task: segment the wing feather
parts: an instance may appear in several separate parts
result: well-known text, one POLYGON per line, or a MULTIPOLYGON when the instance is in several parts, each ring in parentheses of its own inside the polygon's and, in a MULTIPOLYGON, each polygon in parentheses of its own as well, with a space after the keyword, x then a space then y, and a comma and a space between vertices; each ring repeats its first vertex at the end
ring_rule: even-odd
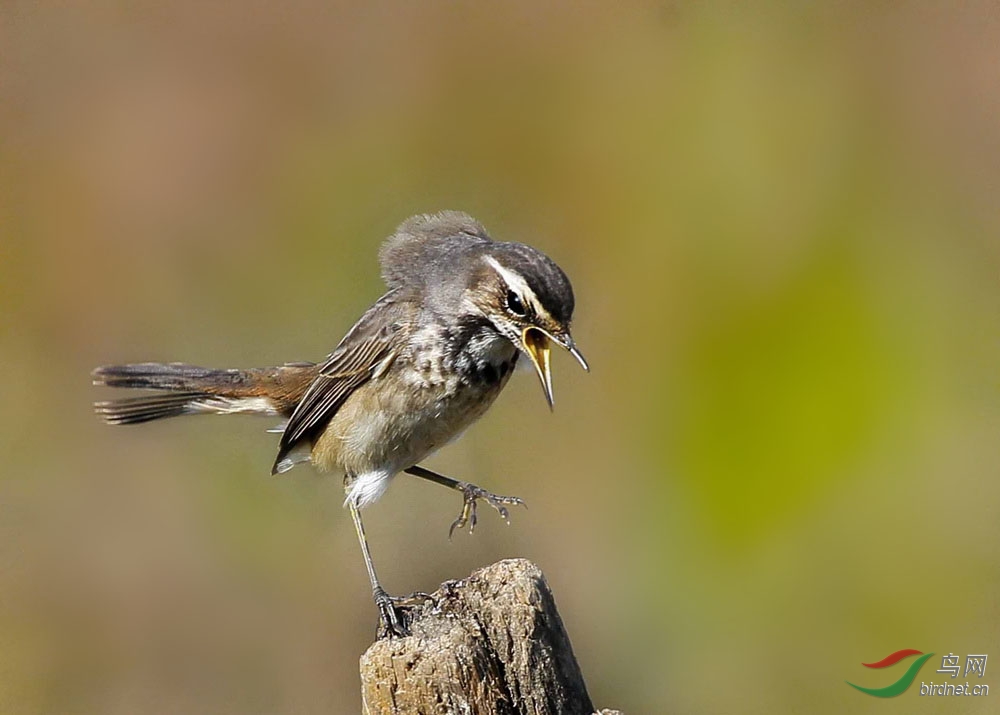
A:
POLYGON ((394 291, 390 291, 371 307, 348 332, 337 347, 320 366, 319 372, 294 410, 282 434, 279 450, 272 473, 276 473, 277 465, 301 440, 312 437, 315 432, 328 422, 354 391, 374 377, 381 374, 395 358, 404 342, 415 306, 412 302, 403 299, 394 291))

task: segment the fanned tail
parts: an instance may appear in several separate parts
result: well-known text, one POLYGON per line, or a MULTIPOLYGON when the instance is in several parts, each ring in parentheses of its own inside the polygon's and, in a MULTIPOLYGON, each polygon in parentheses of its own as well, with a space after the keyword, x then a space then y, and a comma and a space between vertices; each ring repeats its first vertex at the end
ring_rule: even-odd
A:
POLYGON ((245 413, 289 416, 317 370, 312 363, 296 363, 279 367, 247 370, 206 368, 180 363, 139 363, 98 367, 92 374, 94 384, 118 388, 155 390, 168 393, 97 402, 94 406, 96 414, 110 424, 137 424, 168 417, 202 413, 221 414, 245 413))

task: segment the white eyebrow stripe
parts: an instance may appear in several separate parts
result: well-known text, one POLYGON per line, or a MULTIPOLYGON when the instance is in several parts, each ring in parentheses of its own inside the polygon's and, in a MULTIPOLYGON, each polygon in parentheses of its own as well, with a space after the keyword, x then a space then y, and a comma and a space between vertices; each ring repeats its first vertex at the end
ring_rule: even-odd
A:
POLYGON ((514 290, 524 300, 531 303, 536 313, 548 315, 527 283, 521 275, 501 265, 493 256, 485 255, 484 259, 501 277, 510 289, 514 290))

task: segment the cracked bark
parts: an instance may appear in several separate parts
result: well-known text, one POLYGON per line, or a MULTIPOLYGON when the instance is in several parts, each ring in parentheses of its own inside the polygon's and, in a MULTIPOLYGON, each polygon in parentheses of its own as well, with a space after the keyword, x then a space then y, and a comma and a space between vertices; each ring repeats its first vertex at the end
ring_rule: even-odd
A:
MULTIPOLYGON (((409 609, 411 637, 377 640, 361 658, 362 702, 365 715, 442 715, 456 713, 475 715, 590 715, 595 712, 552 595, 540 569, 527 560, 515 559, 498 562, 477 571, 464 580, 443 583, 427 603, 409 609)), ((603 710, 603 715, 615 715, 616 711, 603 710)))

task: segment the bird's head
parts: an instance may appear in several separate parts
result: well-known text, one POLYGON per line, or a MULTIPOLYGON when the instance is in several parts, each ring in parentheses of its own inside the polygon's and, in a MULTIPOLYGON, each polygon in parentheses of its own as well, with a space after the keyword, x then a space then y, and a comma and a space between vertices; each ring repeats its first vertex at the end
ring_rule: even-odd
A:
POLYGON ((553 405, 550 353, 551 344, 555 343, 570 352, 585 370, 589 371, 588 363, 574 342, 570 327, 575 302, 572 287, 566 275, 554 261, 540 251, 524 244, 495 242, 488 245, 481 255, 482 266, 473 275, 474 284, 469 288, 476 293, 475 301, 495 329, 530 359, 539 377, 549 407, 553 405))

